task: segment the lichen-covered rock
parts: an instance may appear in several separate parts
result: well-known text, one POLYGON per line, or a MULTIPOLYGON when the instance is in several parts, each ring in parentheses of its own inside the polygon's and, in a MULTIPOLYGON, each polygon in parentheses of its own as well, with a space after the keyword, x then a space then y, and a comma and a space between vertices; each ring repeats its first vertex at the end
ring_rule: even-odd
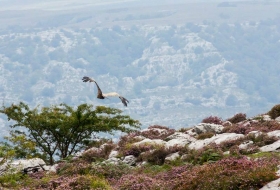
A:
POLYGON ((108 158, 110 158, 117 157, 119 153, 118 151, 114 150, 112 150, 109 155, 108 158))
POLYGON ((271 144, 261 147, 260 146, 260 151, 263 152, 268 152, 275 151, 279 149, 280 149, 280 140, 277 141, 271 144))
POLYGON ((243 149, 248 149, 250 145, 251 145, 255 142, 251 141, 247 141, 242 143, 238 146, 239 148, 240 149, 245 150, 243 149))
POLYGON ((272 136, 280 138, 280 130, 276 130, 274 131, 268 132, 267 134, 270 138, 272 136))
POLYGON ((272 181, 267 184, 260 189, 258 190, 280 190, 279 183, 280 185, 280 177, 279 179, 272 181))
POLYGON ((166 141, 159 139, 152 139, 154 140, 149 139, 145 139, 143 140, 132 144, 137 146, 138 144, 139 146, 142 145, 148 144, 155 145, 165 146, 166 142, 166 141))
POLYGON ((243 134, 229 133, 221 133, 223 134, 218 134, 206 139, 202 140, 198 140, 193 142, 189 144, 189 148, 192 149, 200 149, 210 144, 210 143, 214 143, 219 144, 225 141, 234 140, 245 136, 243 134))
POLYGON ((175 160, 180 157, 179 153, 177 152, 175 153, 174 153, 167 155, 165 159, 165 163, 169 163, 175 160))
POLYGON ((122 160, 118 158, 113 157, 111 158, 110 158, 102 162, 102 163, 107 164, 112 164, 116 165, 122 163, 122 160))
POLYGON ((129 155, 125 157, 122 161, 124 163, 128 165, 132 166, 136 165, 136 162, 137 158, 136 157, 132 155, 129 155))
POLYGON ((187 139, 171 139, 173 140, 168 140, 170 141, 166 142, 165 147, 168 148, 176 146, 178 147, 182 147, 187 146, 185 145, 192 143, 190 142, 194 142, 187 139))
POLYGON ((196 140, 195 138, 188 134, 180 132, 175 132, 175 133, 167 137, 166 139, 170 140, 175 139, 185 139, 190 141, 191 142, 196 140))
POLYGON ((224 126, 216 124, 205 123, 201 123, 193 127, 193 130, 198 134, 210 132, 217 133, 221 133, 224 127, 224 126))

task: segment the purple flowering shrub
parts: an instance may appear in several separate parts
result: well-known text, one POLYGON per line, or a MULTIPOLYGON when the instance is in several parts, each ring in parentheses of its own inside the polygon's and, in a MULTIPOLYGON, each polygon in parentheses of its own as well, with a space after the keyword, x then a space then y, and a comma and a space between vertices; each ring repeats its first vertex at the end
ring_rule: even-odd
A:
POLYGON ((238 123, 242 121, 245 121, 246 119, 246 114, 242 113, 237 113, 239 114, 235 114, 232 118, 227 119, 227 121, 229 121, 234 124, 238 123))
POLYGON ((114 186, 114 189, 123 190, 158 190, 163 188, 160 188, 165 186, 161 185, 164 183, 159 179, 152 177, 150 177, 144 174, 129 174, 124 176, 118 180, 114 186))
POLYGON ((278 178, 276 175, 275 170, 280 161, 271 159, 269 160, 265 159, 253 160, 249 160, 244 157, 241 158, 231 157, 212 163, 207 164, 200 166, 195 166, 190 170, 184 172, 179 175, 171 182, 169 184, 170 189, 182 190, 185 189, 197 189, 208 190, 225 189, 229 190, 238 189, 258 189, 267 183, 278 178))
POLYGON ((258 146, 259 147, 260 147, 271 144, 277 141, 278 139, 279 141, 279 138, 274 136, 268 136, 267 134, 263 133, 258 135, 251 134, 247 135, 246 138, 247 139, 253 141, 254 145, 258 146))
POLYGON ((76 160, 76 161, 68 163, 68 162, 59 163, 58 167, 57 168, 57 172, 59 175, 63 175, 68 176, 80 174, 78 175, 84 175, 89 174, 92 167, 88 162, 82 162, 78 160, 76 160))
POLYGON ((50 180, 47 184, 41 185, 36 186, 36 189, 41 190, 46 189, 65 190, 84 190, 89 189, 87 190, 94 189, 110 189, 110 186, 108 182, 104 179, 100 178, 96 176, 86 175, 75 175, 73 176, 63 176, 50 180))
POLYGON ((234 124, 231 126, 227 126, 221 131, 224 133, 230 133, 245 134, 245 135, 252 131, 257 131, 264 132, 266 133, 271 131, 280 130, 280 123, 276 122, 278 121, 271 120, 270 121, 254 122, 242 123, 234 124))
POLYGON ((112 164, 92 164, 92 169, 91 167, 90 173, 91 175, 95 175, 100 177, 104 177, 110 181, 114 179, 115 180, 121 178, 123 175, 131 173, 133 170, 134 169, 125 164, 116 164, 118 165, 112 164))
POLYGON ((164 162, 167 155, 170 154, 169 150, 167 149, 163 146, 158 146, 158 147, 152 150, 148 151, 145 152, 140 155, 141 162, 142 161, 146 161, 151 164, 158 165, 162 165, 164 162))
POLYGON ((210 116, 205 118, 200 122, 205 123, 217 124, 221 125, 223 122, 224 121, 220 118, 216 116, 210 116))
POLYGON ((148 129, 141 132, 140 135, 141 135, 147 138, 152 139, 160 139, 164 140, 167 137, 175 133, 175 129, 171 129, 167 127, 163 126, 155 125, 148 127, 148 129))
POLYGON ((194 165, 188 164, 177 167, 172 167, 171 169, 155 173, 135 173, 124 175, 118 180, 115 180, 111 185, 116 189, 130 189, 134 190, 147 189, 154 189, 167 190, 171 189, 175 190, 194 189, 208 190, 225 189, 231 190, 236 189, 242 189, 246 190, 251 188, 254 189, 258 189, 267 183, 278 178, 276 175, 275 170, 280 161, 276 159, 267 159, 250 160, 245 157, 231 157, 229 158, 225 158, 216 162, 207 163, 202 165, 194 165))

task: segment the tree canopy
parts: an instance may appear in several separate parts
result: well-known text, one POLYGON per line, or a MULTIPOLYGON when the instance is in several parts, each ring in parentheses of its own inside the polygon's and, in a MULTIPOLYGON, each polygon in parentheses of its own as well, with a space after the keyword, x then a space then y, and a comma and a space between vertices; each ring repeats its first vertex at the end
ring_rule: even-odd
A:
MULTIPOLYGON (((47 158, 47 160, 50 164, 54 164, 54 156, 58 156, 60 158, 64 158, 77 152, 84 148, 97 137, 97 133, 103 132, 112 134, 113 131, 130 132, 140 128, 140 122, 132 119, 126 115, 121 115, 122 111, 118 109, 101 106, 98 106, 94 109, 92 105, 82 104, 75 109, 65 104, 54 105, 49 107, 46 107, 30 109, 29 106, 22 102, 21 101, 18 105, 13 104, 9 107, 3 106, 0 112, 6 115, 8 119, 14 121, 11 132, 12 136, 7 139, 19 147, 20 144, 17 137, 25 138, 30 143, 32 142, 36 144, 36 148, 40 153, 42 158, 47 158)), ((21 155, 25 155, 18 149, 21 155)))

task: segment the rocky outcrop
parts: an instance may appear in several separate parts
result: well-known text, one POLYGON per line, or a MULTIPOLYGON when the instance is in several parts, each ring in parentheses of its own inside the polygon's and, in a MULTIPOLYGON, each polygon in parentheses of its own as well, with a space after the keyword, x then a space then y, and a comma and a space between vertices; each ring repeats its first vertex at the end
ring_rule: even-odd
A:
POLYGON ((211 132, 216 134, 217 133, 221 133, 224 127, 223 125, 212 124, 208 123, 201 123, 199 124, 195 126, 194 126, 192 130, 196 133, 198 134, 211 132))
POLYGON ((236 140, 236 139, 244 137, 244 135, 243 134, 229 133, 225 133, 221 134, 215 135, 210 138, 209 138, 202 140, 197 140, 189 144, 189 148, 192 149, 200 149, 212 143, 219 144, 226 141, 232 140, 236 140))

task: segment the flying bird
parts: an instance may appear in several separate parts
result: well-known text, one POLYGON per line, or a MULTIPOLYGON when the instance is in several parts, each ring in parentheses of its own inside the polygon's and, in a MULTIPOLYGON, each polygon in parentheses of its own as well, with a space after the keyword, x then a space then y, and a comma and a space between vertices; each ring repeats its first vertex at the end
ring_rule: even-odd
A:
POLYGON ((110 96, 115 96, 119 97, 124 106, 127 106, 127 102, 128 103, 130 102, 125 98, 124 97, 119 95, 119 94, 115 92, 105 93, 107 94, 102 93, 102 92, 99 86, 96 81, 89 77, 85 76, 82 78, 83 82, 94 82, 96 84, 98 92, 97 93, 97 98, 100 99, 104 99, 110 96))

